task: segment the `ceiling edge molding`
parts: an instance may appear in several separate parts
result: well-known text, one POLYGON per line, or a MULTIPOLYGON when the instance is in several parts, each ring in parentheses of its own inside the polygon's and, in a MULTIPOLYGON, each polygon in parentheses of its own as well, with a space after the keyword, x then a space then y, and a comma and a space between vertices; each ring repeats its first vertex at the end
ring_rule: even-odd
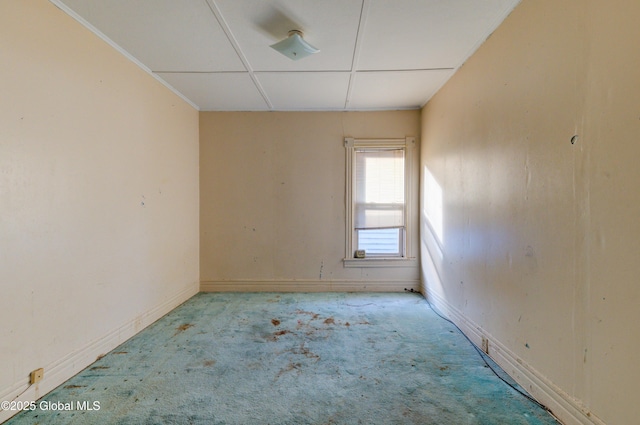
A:
POLYGON ((361 108, 346 109, 342 108, 298 108, 294 109, 286 108, 278 108, 262 110, 248 109, 202 109, 201 112, 241 112, 255 113, 288 112, 298 112, 302 113, 313 112, 324 112, 328 113, 339 112, 349 113, 372 112, 408 111, 417 110, 421 110, 422 106, 411 106, 407 107, 383 107, 361 108))
POLYGON ((421 106, 423 109, 427 104, 447 83, 457 72, 476 52, 498 28, 504 21, 515 9, 522 1, 518 0, 514 6, 505 8, 497 17, 489 28, 487 32, 483 34, 472 47, 464 58, 453 70, 452 75, 441 84, 437 88, 434 92, 421 106))
POLYGON ((521 2, 521 0, 518 0, 513 6, 507 7, 501 12, 487 29, 471 48, 466 55, 461 63, 458 64, 455 68, 456 70, 463 66, 466 61, 472 57, 475 53, 487 40, 500 26, 504 21, 515 9, 521 2))
POLYGON ((59 0, 48 0, 54 5, 82 25, 101 39, 130 61, 147 73, 187 103, 199 112, 200 110, 199 106, 194 103, 156 74, 120 46, 91 24, 59 0))

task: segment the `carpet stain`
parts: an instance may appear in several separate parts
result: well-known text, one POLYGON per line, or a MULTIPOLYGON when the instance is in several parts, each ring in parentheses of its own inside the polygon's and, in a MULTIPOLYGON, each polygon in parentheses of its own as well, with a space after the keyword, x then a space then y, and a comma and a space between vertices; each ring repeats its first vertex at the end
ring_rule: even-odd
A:
POLYGON ((72 389, 85 388, 88 386, 84 385, 68 385, 63 388, 68 389, 72 389))
POLYGON ((181 325, 176 328, 176 331, 173 336, 175 336, 181 333, 194 326, 195 325, 188 323, 186 323, 181 325))
POLYGON ((214 360, 205 360, 203 363, 203 365, 207 367, 211 367, 211 366, 215 365, 216 361, 214 360))
POLYGON ((93 366, 95 367, 91 367, 90 370, 103 370, 111 368, 108 366, 93 366))
POLYGON ((296 334, 293 332, 287 329, 283 330, 277 331, 272 334, 265 337, 267 341, 277 342, 280 339, 277 337, 283 336, 289 334, 296 334))
POLYGON ((110 353, 112 354, 128 354, 128 352, 126 351, 117 351, 115 352, 110 353))
POLYGON ((284 374, 291 371, 296 370, 299 372, 301 367, 301 363, 297 363, 289 362, 289 364, 284 368, 280 370, 276 376, 276 379, 281 377, 284 374))
POLYGON ((299 349, 293 349, 290 351, 294 354, 302 355, 308 358, 319 360, 320 356, 316 354, 309 350, 309 348, 305 347, 305 342, 302 342, 299 349))
POLYGON ((335 321, 333 317, 328 317, 330 318, 325 319, 323 323, 327 325, 331 324, 335 324, 335 321))
POLYGON ((319 316, 319 314, 308 311, 298 309, 294 312, 297 314, 309 315, 313 317, 312 318, 311 320, 317 319, 319 316))
POLYGON ((280 325, 281 321, 277 319, 271 319, 271 323, 275 326, 276 326, 280 325))

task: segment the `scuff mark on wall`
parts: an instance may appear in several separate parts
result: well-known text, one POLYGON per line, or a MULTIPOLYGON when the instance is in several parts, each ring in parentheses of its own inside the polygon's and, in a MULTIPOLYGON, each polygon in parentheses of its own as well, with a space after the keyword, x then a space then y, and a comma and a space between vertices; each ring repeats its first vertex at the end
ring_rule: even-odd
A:
POLYGON ((537 273, 538 267, 537 256, 535 250, 529 244, 526 248, 525 255, 527 267, 527 271, 526 275, 532 275, 537 273))

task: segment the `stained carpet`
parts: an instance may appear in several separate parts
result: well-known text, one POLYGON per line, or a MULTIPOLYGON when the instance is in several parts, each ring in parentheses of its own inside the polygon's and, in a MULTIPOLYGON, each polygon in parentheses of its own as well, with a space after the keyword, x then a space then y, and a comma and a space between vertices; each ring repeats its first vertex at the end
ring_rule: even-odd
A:
POLYGON ((96 362, 36 403, 36 410, 22 413, 9 421, 10 425, 33 424, 296 424, 510 424, 558 424, 549 414, 497 378, 476 351, 454 326, 436 315, 420 295, 408 293, 378 294, 342 293, 316 294, 273 294, 200 293, 96 362))

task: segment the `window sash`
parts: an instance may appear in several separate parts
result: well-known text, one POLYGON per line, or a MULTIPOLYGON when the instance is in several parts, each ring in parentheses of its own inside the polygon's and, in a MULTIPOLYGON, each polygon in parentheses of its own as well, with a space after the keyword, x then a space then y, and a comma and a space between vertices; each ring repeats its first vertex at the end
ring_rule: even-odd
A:
POLYGON ((405 228, 405 152, 404 148, 389 149, 385 148, 377 149, 355 149, 354 229, 372 229, 405 228))
POLYGON ((355 230, 357 250, 365 250, 367 257, 401 257, 403 253, 403 248, 405 228, 388 228, 384 229, 367 229, 355 230))
MULTIPOLYGON (((346 223, 345 254, 344 263, 345 267, 405 267, 405 262, 416 261, 412 254, 412 229, 415 223, 413 217, 409 212, 411 208, 413 193, 413 166, 412 151, 415 146, 415 137, 409 137, 394 139, 357 139, 345 136, 344 143, 346 150, 346 223), (356 152, 379 151, 389 151, 404 150, 404 173, 403 192, 404 198, 396 202, 356 202, 356 152), (356 254, 359 244, 358 232, 367 232, 366 226, 362 226, 357 217, 356 208, 360 211, 368 211, 374 215, 389 215, 390 210, 403 211, 401 226, 395 227, 398 229, 400 253, 373 254, 368 252, 365 259, 357 258, 356 254), (356 226, 356 219, 360 227, 356 226)), ((371 226, 370 230, 375 230, 375 226, 371 226)))

